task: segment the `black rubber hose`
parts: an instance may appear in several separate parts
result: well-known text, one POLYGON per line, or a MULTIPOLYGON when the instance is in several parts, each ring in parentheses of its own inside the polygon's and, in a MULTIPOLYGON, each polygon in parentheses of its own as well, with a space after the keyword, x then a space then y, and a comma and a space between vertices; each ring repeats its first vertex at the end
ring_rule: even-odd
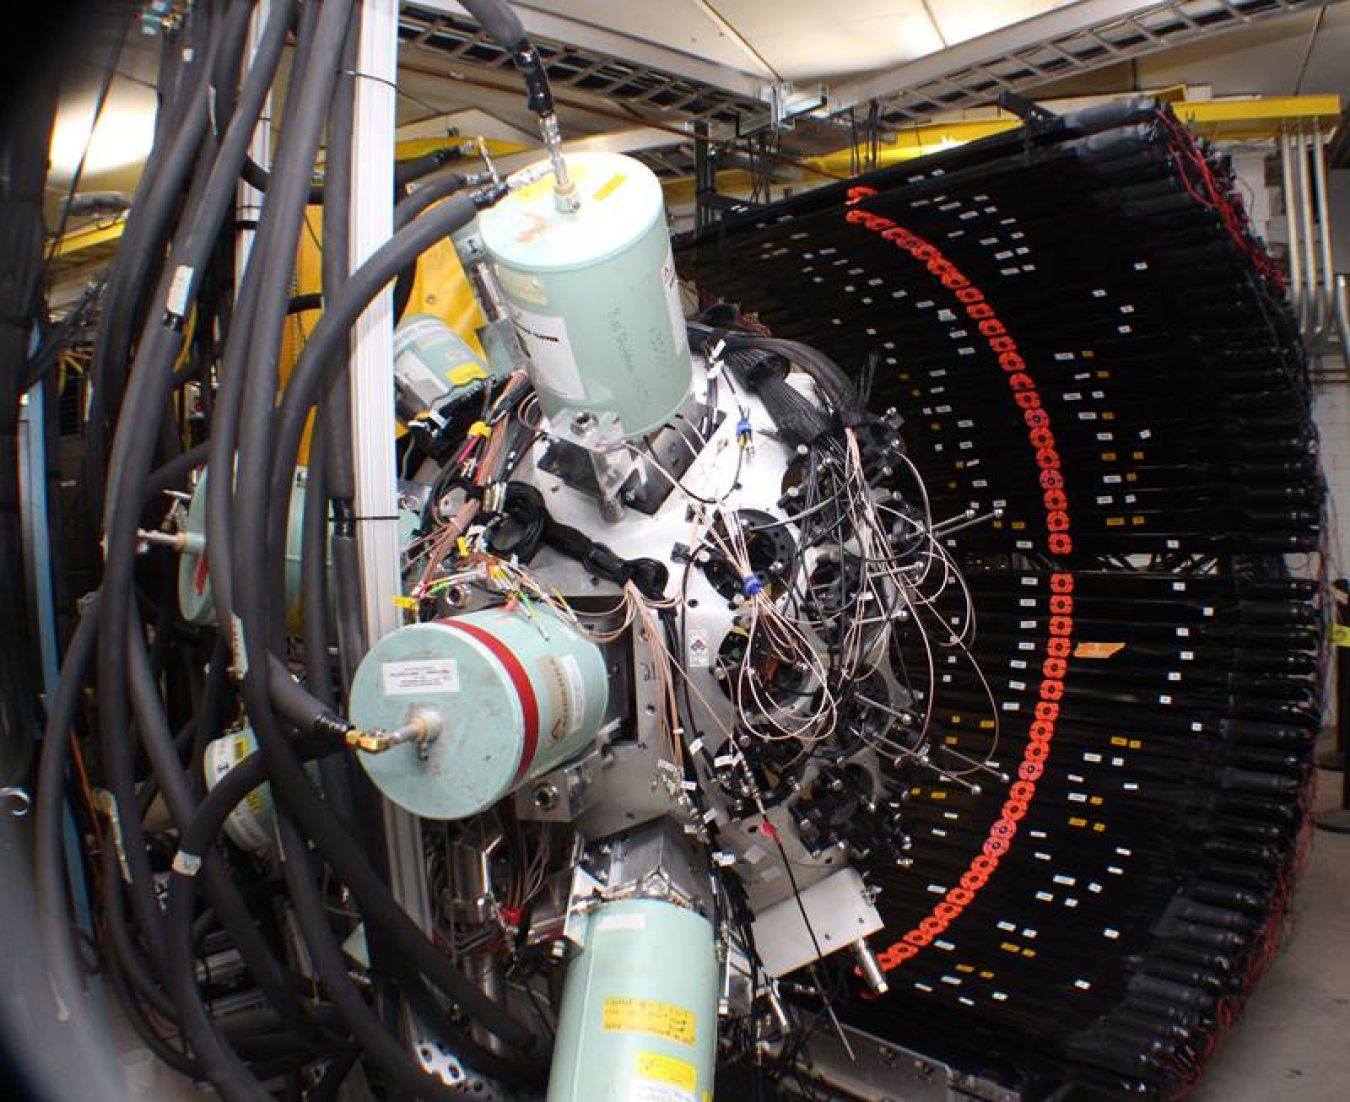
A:
POLYGON ((445 174, 416 189, 395 205, 394 226, 395 230, 402 229, 418 215, 434 203, 446 198, 462 190, 469 182, 466 176, 458 172, 445 174))
POLYGON ((551 114, 554 108, 550 87, 540 54, 530 41, 518 16, 504 0, 462 0, 463 5, 495 43, 509 52, 526 85, 529 110, 540 116, 551 114))
MULTIPOLYGON (((327 1052, 327 1046, 295 996, 286 971, 276 960, 233 882, 211 861, 204 870, 204 887, 214 909, 257 985, 289 1029, 307 1040, 314 1052, 327 1052)), ((127 635, 127 671, 138 729, 155 777, 159 782, 169 814, 181 833, 192 817, 194 804, 191 786, 178 761, 145 650, 141 629, 134 614, 127 635)))
POLYGON ((397 1089, 413 1096, 456 1102, 459 1092, 414 1067, 408 1050, 390 1034, 349 977, 347 963, 329 925, 329 919, 316 883, 306 843, 284 811, 278 818, 280 845, 284 856, 283 869, 297 920, 305 933, 311 957, 325 990, 363 1051, 375 1061, 397 1089))
MULTIPOLYGON (((456 144, 429 153, 420 157, 395 162, 395 185, 408 185, 436 171, 451 160, 461 156, 461 145, 456 144)), ((272 183, 272 174, 250 158, 245 161, 241 171, 241 177, 248 185, 265 194, 272 183)), ((310 183, 307 197, 307 205, 326 205, 328 198, 328 187, 331 182, 331 176, 323 183, 310 183)), ((336 148, 330 144, 329 148, 336 148)))
POLYGON ((437 206, 393 236, 352 273, 337 295, 332 298, 294 367, 276 416, 275 435, 269 443, 272 452, 259 458, 272 461, 271 501, 283 501, 277 487, 290 484, 300 440, 309 411, 340 368, 333 354, 357 318, 386 285, 407 264, 442 239, 469 223, 477 212, 471 197, 462 193, 437 206))
POLYGON ((165 491, 181 486, 189 473, 204 463, 208 457, 209 446, 206 442, 181 453, 150 473, 144 488, 144 497, 147 503, 165 491))
MULTIPOLYGON (((350 342, 344 337, 332 353, 338 368, 323 403, 326 439, 325 470, 334 521, 330 547, 339 668, 344 695, 365 648, 361 584, 356 544, 350 518, 354 512, 355 484, 351 393, 349 384, 350 342)), ((324 253, 322 275, 327 294, 335 296, 350 274, 350 213, 352 169, 351 149, 354 120, 355 67, 360 28, 361 6, 354 7, 348 34, 343 69, 329 122, 328 183, 333 192, 324 212, 324 239, 332 244, 324 253)), ((340 787, 347 795, 345 807, 350 809, 350 784, 340 787)), ((343 759, 344 769, 350 769, 350 759, 343 759)))
MULTIPOLYGON (((134 764, 127 725, 126 639, 137 545, 136 530, 143 503, 142 491, 155 445, 155 424, 165 407, 172 380, 172 364, 182 346, 182 331, 171 308, 165 318, 154 318, 140 342, 109 465, 103 603, 100 619, 99 696, 100 731, 109 788, 122 811, 126 859, 132 870, 130 898, 156 971, 163 973, 162 941, 157 935, 163 916, 153 895, 141 824, 131 810, 136 806, 134 764)), ((186 227, 173 252, 170 269, 187 273, 186 287, 167 305, 185 313, 197 275, 214 246, 222 222, 233 201, 237 165, 251 138, 284 43, 284 33, 278 34, 271 19, 207 183, 197 191, 198 205, 184 213, 186 227)), ((189 131, 205 125, 205 103, 192 110, 189 131)), ((205 71, 194 85, 194 93, 204 99, 205 71)), ((275 10, 284 18, 288 9, 283 2, 275 10)), ((176 138, 175 151, 184 143, 176 138)))
MULTIPOLYGON (((248 367, 251 359, 253 322, 258 305, 263 266, 262 258, 270 253, 275 237, 276 218, 266 217, 266 208, 257 228, 232 313, 219 374, 221 380, 211 424, 207 470, 232 470, 248 367)), ((208 560, 216 622, 228 626, 234 617, 232 555, 233 531, 232 485, 229 479, 208 479, 206 490, 206 539, 210 552, 208 560)), ((317 8, 307 3, 299 17, 296 44, 293 50, 281 130, 285 133, 298 107, 300 84, 310 54, 317 8)))
MULTIPOLYGON (((129 224, 119 244, 117 263, 119 271, 114 297, 104 306, 109 312, 108 325, 101 328, 90 367, 91 397, 88 446, 87 489, 95 516, 104 511, 104 493, 114 474, 105 467, 104 432, 108 417, 121 408, 127 353, 136 319, 136 306, 146 286, 156 286, 166 243, 172 230, 173 216, 207 130, 206 92, 209 86, 209 70, 218 41, 212 37, 212 51, 196 50, 184 69, 183 120, 170 140, 161 163, 156 162, 154 149, 141 177, 149 183, 143 195, 138 184, 134 208, 134 226, 129 224)), ((193 27, 209 27, 210 6, 202 6, 193 27)))
POLYGON ((306 680, 313 696, 322 704, 331 709, 336 705, 332 689, 332 673, 328 658, 329 593, 328 588, 328 550, 329 514, 325 467, 326 427, 322 418, 317 418, 310 442, 302 522, 300 582, 301 626, 306 680))
POLYGON ((501 0, 460 0, 463 6, 492 40, 501 47, 512 51, 527 38, 522 22, 511 6, 501 0))
POLYGON ((169 36, 165 36, 160 59, 160 92, 154 140, 137 183, 105 289, 88 373, 89 404, 86 414, 85 480, 91 514, 101 519, 108 429, 115 403, 108 403, 104 385, 111 373, 122 368, 131 340, 135 296, 146 267, 146 257, 154 245, 143 241, 151 233, 161 244, 168 232, 168 225, 151 227, 147 223, 152 209, 148 199, 156 187, 167 186, 164 169, 172 142, 170 137, 180 122, 182 103, 166 93, 183 64, 183 50, 169 47, 169 36))
POLYGON ((62 674, 50 702, 41 748, 34 815, 34 878, 41 922, 40 936, 58 999, 70 1006, 79 1001, 81 988, 77 945, 71 924, 71 909, 66 887, 66 866, 63 845, 63 822, 66 765, 74 721, 88 670, 98 641, 98 599, 89 602, 66 651, 62 664, 62 674))
POLYGON ((179 852, 174 861, 169 887, 165 931, 166 980, 180 1015, 179 1024, 205 1074, 227 1102, 271 1102, 272 1096, 259 1084, 244 1061, 219 1038, 204 1005, 197 984, 191 936, 197 872, 212 860, 214 840, 230 811, 266 778, 257 754, 244 758, 217 784, 182 831, 179 852))
POLYGON ((114 993, 125 1010, 127 1019, 133 1029, 155 1055, 172 1069, 194 1081, 203 1077, 200 1068, 190 1057, 172 1046, 146 1019, 129 981, 115 962, 110 962, 107 974, 114 993))
MULTIPOLYGON (((286 123, 287 142, 281 144, 261 222, 274 226, 274 235, 264 256, 250 339, 251 361, 245 381, 236 474, 236 511, 250 451, 268 435, 267 421, 278 384, 280 351, 296 250, 304 219, 308 174, 316 158, 339 67, 331 61, 341 56, 352 0, 330 0, 320 8, 309 52, 312 60, 302 72, 293 113, 286 123)), ((260 569, 250 577, 250 584, 259 587, 267 598, 259 604, 260 618, 246 626, 250 633, 262 630, 266 646, 278 653, 285 644, 285 610, 274 603, 277 586, 267 584, 273 573, 260 569)), ((274 562, 284 562, 284 520, 282 539, 275 549, 264 545, 253 550, 264 553, 277 552, 274 562)), ((289 478, 286 492, 272 500, 283 515, 289 512, 289 478)), ((236 527, 234 552, 237 576, 242 532, 236 527)))
POLYGON ((104 878, 102 895, 103 947, 109 966, 119 970, 138 999, 151 1007, 168 1021, 176 1023, 177 1017, 172 999, 160 987, 150 971, 149 965, 136 945, 126 913, 122 879, 115 848, 110 846, 104 855, 103 868, 104 878))

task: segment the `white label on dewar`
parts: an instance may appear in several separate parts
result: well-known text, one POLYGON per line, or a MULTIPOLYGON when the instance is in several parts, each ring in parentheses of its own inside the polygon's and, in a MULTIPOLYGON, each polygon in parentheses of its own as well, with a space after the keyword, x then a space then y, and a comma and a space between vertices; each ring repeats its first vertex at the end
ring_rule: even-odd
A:
POLYGON ((568 699, 569 716, 568 735, 581 726, 586 708, 586 688, 584 678, 576 659, 570 655, 563 655, 559 660, 568 699))
POLYGON ((381 670, 384 690, 387 695, 410 695, 427 692, 454 693, 460 690, 457 662, 453 659, 433 660, 428 659, 382 663, 381 670))
POLYGON ((538 383, 559 397, 574 401, 584 401, 587 394, 564 319, 559 316, 545 315, 526 310, 513 302, 510 307, 512 318, 523 348, 535 368, 535 378, 538 383))

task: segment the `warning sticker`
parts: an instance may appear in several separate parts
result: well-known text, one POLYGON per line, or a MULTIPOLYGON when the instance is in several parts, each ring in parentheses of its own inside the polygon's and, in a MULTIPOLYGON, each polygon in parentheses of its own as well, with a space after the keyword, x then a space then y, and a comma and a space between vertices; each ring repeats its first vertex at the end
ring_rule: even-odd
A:
POLYGON ((696 1068, 690 1062, 658 1053, 637 1053, 636 1079, 632 1082, 629 1097, 631 1102, 695 1102, 695 1091, 697 1076, 696 1068))
POLYGON ((582 401, 588 396, 570 339, 566 322, 562 317, 537 313, 522 308, 516 303, 510 303, 511 315, 523 349, 535 368, 534 376, 536 383, 561 398, 573 401, 582 401))
POLYGON ((640 1078, 668 1083, 681 1088, 686 1091, 694 1092, 696 1084, 696 1070, 693 1064, 681 1059, 658 1053, 649 1053, 643 1052, 637 1054, 637 1074, 640 1078))
POLYGON ((616 998, 606 998, 603 1003, 602 1024, 605 1032, 633 1032, 649 1034, 694 1047, 696 1034, 696 1016, 694 1012, 670 1003, 652 1000, 616 998))
POLYGON ((575 732, 582 724, 586 702, 585 686, 579 665, 571 655, 565 655, 558 657, 546 657, 540 661, 540 670, 544 674, 552 705, 553 718, 548 733, 550 740, 555 742, 575 732))
POLYGON ((458 692, 460 687, 456 660, 451 659, 435 660, 428 659, 382 663, 381 671, 384 690, 387 695, 411 695, 428 692, 449 693, 458 692))

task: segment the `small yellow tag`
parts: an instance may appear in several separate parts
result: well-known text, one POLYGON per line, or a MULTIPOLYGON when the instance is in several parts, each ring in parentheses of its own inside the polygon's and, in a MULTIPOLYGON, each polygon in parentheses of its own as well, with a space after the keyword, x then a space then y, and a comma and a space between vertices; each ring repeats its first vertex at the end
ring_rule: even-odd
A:
POLYGON ((396 596, 391 599, 395 606, 410 611, 417 611, 419 606, 417 600, 413 598, 405 596, 396 596))
POLYGON ((1333 624, 1331 628, 1331 641, 1333 646, 1342 647, 1350 647, 1350 625, 1333 624))
POLYGON ((463 386, 475 380, 487 377, 487 372, 478 364, 469 362, 452 369, 448 374, 449 381, 456 387, 463 386))
POLYGON ((622 185, 626 179, 626 174, 619 173, 613 176, 594 193, 593 198, 596 201, 602 201, 605 199, 622 185))
POLYGON ((1084 641, 1078 643, 1074 651, 1074 658, 1106 659, 1112 657, 1126 646, 1123 642, 1094 642, 1084 641))

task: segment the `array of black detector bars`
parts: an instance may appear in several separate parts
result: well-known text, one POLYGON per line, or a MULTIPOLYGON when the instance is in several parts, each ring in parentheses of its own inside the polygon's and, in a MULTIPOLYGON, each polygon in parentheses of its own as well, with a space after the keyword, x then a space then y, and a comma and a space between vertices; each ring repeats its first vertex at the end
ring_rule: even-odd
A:
MULTIPOLYGON (((1002 510, 997 520, 959 530, 948 541, 967 566, 980 626, 971 654, 938 647, 933 719, 937 764, 953 775, 990 754, 1007 783, 980 771, 953 781, 920 772, 904 811, 915 841, 913 869, 884 877, 882 950, 929 924, 921 949, 890 954, 891 996, 854 1002, 847 1016, 875 1032, 1026 1088, 1029 1094, 1066 1079, 1111 1097, 1173 1097, 1194 1081, 1268 956, 1304 837, 1311 748, 1319 723, 1320 606, 1316 586, 1284 577, 1282 554, 1319 546, 1321 486, 1304 359, 1270 263, 1248 231, 1222 158, 1185 138, 1165 107, 1140 101, 1013 132, 725 221, 679 249, 681 268, 707 299, 737 302, 776 333, 819 346, 849 369, 879 355, 873 406, 897 406, 937 518, 1002 510), (1043 470, 997 349, 952 297, 961 284, 978 286, 1033 375, 1059 458, 1072 550, 1052 555, 1043 470), (1045 708, 1046 658, 1067 648, 1048 752, 1005 854, 953 918, 931 920, 1001 824, 1045 708), (1069 624, 1051 583, 1054 573, 1073 577, 1069 624), (908 251, 874 229, 890 223, 910 231, 908 251), (949 268, 915 259, 913 240, 929 243, 949 268), (878 219, 871 227, 847 216, 859 205, 878 219), (997 701, 991 710, 977 664, 997 701)), ((922 699, 926 686, 924 647, 911 635, 902 656, 922 699)))

